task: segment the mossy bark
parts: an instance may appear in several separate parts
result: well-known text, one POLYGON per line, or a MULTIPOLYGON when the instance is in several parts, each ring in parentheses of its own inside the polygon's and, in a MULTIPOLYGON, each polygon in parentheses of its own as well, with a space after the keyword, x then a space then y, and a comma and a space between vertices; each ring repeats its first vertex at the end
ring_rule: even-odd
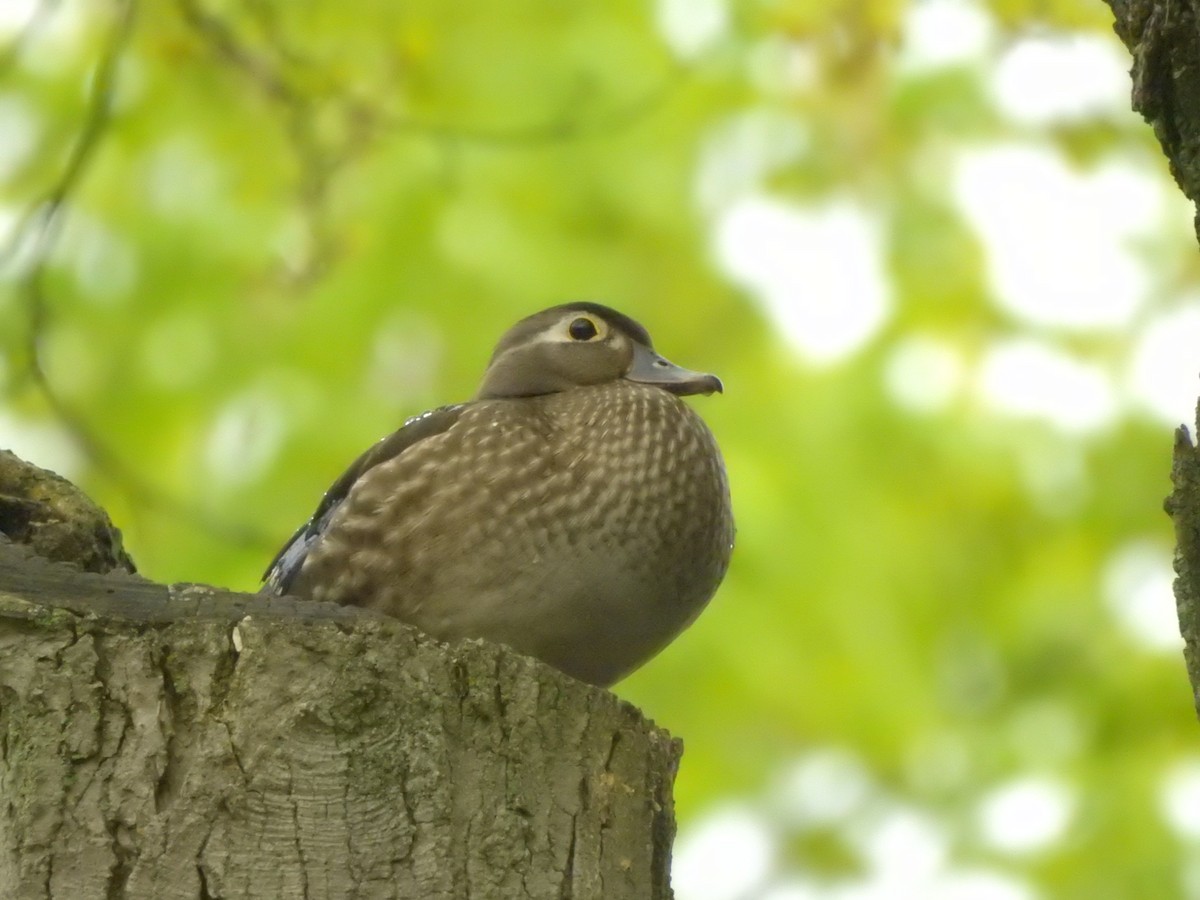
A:
POLYGON ((36 554, 47 559, 70 562, 89 572, 136 571, 133 561, 123 548, 121 535, 106 513, 70 482, 54 473, 28 463, 8 451, 0 449, 0 534, 14 542, 28 546, 36 554))
POLYGON ((673 819, 671 788, 681 746, 616 697, 499 647, 471 641, 447 647, 396 621, 354 609, 226 592, 200 585, 161 585, 121 572, 101 576, 37 558, 26 548, 0 540, 0 873, 0 897, 16 900, 115 900, 119 898, 472 898, 667 898, 673 819))
POLYGON ((1194 202, 1200 200, 1200 31, 1194 6, 1180 0, 1106 0, 1114 15, 1114 30, 1132 54, 1132 106, 1153 128, 1176 180, 1184 194, 1194 202))
POLYGON ((1200 451, 1193 442, 1187 428, 1180 427, 1176 433, 1172 471, 1173 490, 1164 506, 1174 521, 1176 540, 1174 591, 1181 632, 1185 642, 1184 656, 1198 714, 1200 714, 1200 451))
MULTIPOLYGON (((1180 189, 1194 203, 1200 200, 1200 30, 1194 5, 1176 0, 1107 0, 1115 18, 1114 29, 1132 54, 1132 106, 1152 126, 1180 189)), ((1200 453, 1185 426, 1176 431, 1172 472, 1173 489, 1164 506, 1174 522, 1176 537, 1175 570, 1175 595, 1181 631, 1185 642, 1184 654, 1198 713, 1200 709, 1200 453)), ((1200 215, 1195 222, 1200 238, 1200 215)))

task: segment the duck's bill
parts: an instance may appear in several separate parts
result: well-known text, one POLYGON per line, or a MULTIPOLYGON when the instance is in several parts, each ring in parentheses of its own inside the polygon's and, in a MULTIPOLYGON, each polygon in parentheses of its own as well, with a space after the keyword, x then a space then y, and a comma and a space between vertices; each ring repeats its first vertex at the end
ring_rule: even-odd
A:
POLYGON ((701 394, 723 393, 722 381, 715 375, 686 369, 676 365, 653 351, 640 345, 635 345, 632 365, 624 377, 630 381, 658 386, 672 393, 683 396, 701 394))

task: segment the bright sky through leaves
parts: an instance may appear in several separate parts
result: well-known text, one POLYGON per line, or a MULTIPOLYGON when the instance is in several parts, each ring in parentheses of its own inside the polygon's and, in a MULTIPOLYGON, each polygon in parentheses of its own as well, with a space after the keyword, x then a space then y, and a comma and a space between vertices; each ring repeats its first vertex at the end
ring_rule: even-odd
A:
MULTIPOLYGON (((965 391, 999 415, 1043 421, 1064 433, 1082 436, 1114 427, 1119 417, 1144 410, 1168 424, 1189 420, 1195 403, 1197 328, 1193 309, 1178 312, 1170 325, 1144 315, 1151 292, 1159 288, 1142 247, 1185 223, 1189 205, 1160 177, 1115 154, 1081 170, 1035 129, 1105 118, 1128 120, 1128 59, 1113 37, 1096 35, 1032 36, 1016 39, 999 52, 995 26, 980 5, 963 0, 935 0, 911 5, 905 20, 898 79, 958 65, 982 68, 995 109, 1015 125, 1035 130, 1020 140, 962 148, 950 169, 949 191, 984 248, 991 294, 1021 336, 995 341, 972 355, 937 337, 905 337, 892 353, 885 380, 895 401, 914 412, 939 412, 965 391), (1054 339, 1063 332, 1125 332, 1141 324, 1129 362, 1078 358, 1054 339)), ((726 275, 758 299, 800 355, 817 366, 843 362, 881 337, 892 301, 880 221, 887 213, 838 197, 786 201, 763 193, 761 186, 772 171, 806 152, 801 126, 765 118, 739 142, 726 140, 724 203, 713 224, 714 250, 726 275), (765 140, 768 129, 784 140, 765 140)), ((715 813, 684 836, 677 861, 680 900, 947 896, 967 900, 1034 897, 1031 888, 998 871, 978 878, 961 871, 945 883, 937 881, 947 853, 939 827, 918 813, 900 814, 865 840, 862 823, 854 833, 868 871, 861 881, 795 884, 762 891, 762 862, 774 855, 768 834, 746 811, 715 813), (889 848, 894 846, 900 874, 893 879, 886 873, 889 848)), ((1077 802, 1064 784, 1032 774, 996 788, 979 802, 980 839, 1002 854, 1031 854, 1063 839, 1077 802)), ((1106 581, 1110 607, 1120 626, 1148 649, 1176 652, 1180 644, 1170 591, 1170 573, 1151 547, 1118 551, 1106 581)), ((1191 790, 1191 781, 1179 776, 1164 791, 1166 809, 1186 808, 1170 798, 1191 790)), ((812 782, 813 797, 838 790, 833 772, 812 782)), ((701 197, 713 196, 717 179, 702 168, 701 197)))

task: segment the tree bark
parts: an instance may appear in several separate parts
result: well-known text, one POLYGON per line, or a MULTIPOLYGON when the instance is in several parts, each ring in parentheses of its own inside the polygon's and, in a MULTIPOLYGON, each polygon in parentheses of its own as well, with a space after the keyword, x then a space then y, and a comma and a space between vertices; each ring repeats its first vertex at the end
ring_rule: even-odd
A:
MULTIPOLYGON (((1200 32, 1194 7, 1188 0, 1106 0, 1114 15, 1114 29, 1133 57, 1131 76, 1133 81, 1132 106, 1152 126, 1170 166, 1171 172, 1182 191, 1194 203, 1200 199, 1200 32)), ((1200 237, 1200 219, 1197 219, 1197 232, 1200 237)))
POLYGON ((1175 526, 1176 541, 1174 590, 1181 632, 1185 642, 1184 655, 1197 713, 1200 714, 1200 451, 1193 442, 1186 427, 1180 427, 1176 432, 1172 473, 1173 490, 1164 505, 1175 526))
POLYGON ((446 647, 400 622, 356 609, 227 592, 202 585, 160 585, 121 571, 102 576, 37 558, 26 548, 0 540, 0 896, 14 900, 152 898, 429 898, 669 898, 669 852, 674 830, 671 788, 682 747, 625 702, 501 647, 471 641, 446 647))
MULTIPOLYGON (((1132 54, 1132 107, 1151 123, 1179 187, 1193 203, 1200 199, 1200 29, 1193 4, 1179 0, 1107 0, 1115 18, 1114 29, 1132 54)), ((1172 471, 1173 489, 1164 506, 1175 526, 1176 541, 1174 589, 1181 632, 1185 643, 1184 654, 1197 711, 1200 715, 1200 454, 1186 426, 1176 431, 1172 471)), ((1200 240, 1200 216, 1196 216, 1196 230, 1200 240)))

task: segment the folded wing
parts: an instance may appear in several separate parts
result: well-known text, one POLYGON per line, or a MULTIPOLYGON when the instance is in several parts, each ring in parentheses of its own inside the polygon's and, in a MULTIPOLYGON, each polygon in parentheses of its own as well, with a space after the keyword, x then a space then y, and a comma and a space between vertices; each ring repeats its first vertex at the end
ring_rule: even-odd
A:
POLYGON ((302 568, 310 550, 321 540, 325 530, 335 513, 362 475, 374 467, 399 455, 420 441, 445 431, 451 427, 461 414, 465 404, 457 404, 434 409, 409 419, 395 432, 379 441, 360 456, 334 483, 326 492, 312 517, 302 525, 276 555, 263 575, 264 585, 260 592, 276 595, 285 595, 302 568))

